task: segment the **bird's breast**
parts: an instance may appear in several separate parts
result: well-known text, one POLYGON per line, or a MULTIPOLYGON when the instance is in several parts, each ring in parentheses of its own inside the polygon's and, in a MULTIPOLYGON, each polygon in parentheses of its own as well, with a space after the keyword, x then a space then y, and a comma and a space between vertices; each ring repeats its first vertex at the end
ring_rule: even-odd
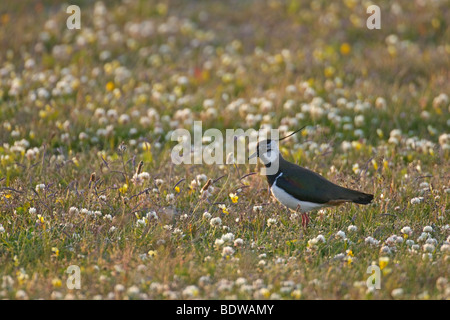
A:
POLYGON ((280 188, 274 183, 271 188, 271 192, 274 197, 282 204, 290 209, 295 211, 299 208, 302 213, 306 212, 326 206, 326 205, 322 204, 299 200, 294 197, 281 188, 280 188))

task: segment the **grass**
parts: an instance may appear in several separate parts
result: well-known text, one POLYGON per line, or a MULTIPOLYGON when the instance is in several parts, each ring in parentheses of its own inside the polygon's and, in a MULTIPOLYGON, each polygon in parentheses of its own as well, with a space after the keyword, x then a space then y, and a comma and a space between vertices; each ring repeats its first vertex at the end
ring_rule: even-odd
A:
POLYGON ((445 0, 419 4, 409 1, 380 1, 382 30, 367 30, 365 4, 358 1, 345 1, 341 4, 272 0, 216 2, 194 1, 109 1, 104 4, 81 1, 81 30, 67 30, 65 8, 55 1, 0 3, 0 59, 0 291, 0 298, 19 299, 444 299, 450 298, 449 273, 449 100, 449 13, 445 0), (282 142, 281 151, 286 159, 309 168, 342 185, 375 194, 374 202, 367 206, 345 205, 312 213, 309 229, 302 229, 300 219, 269 197, 264 177, 249 174, 258 170, 252 165, 173 165, 170 156, 174 144, 169 133, 178 128, 192 129, 193 121, 202 120, 203 130, 272 127, 287 133, 308 124, 306 130, 282 142), (368 267, 374 264, 381 267, 381 290, 367 289, 368 267), (81 289, 68 289, 68 266, 80 266, 81 289), (200 191, 210 178, 213 182, 207 196, 200 191), (133 175, 142 173, 138 182, 133 175))

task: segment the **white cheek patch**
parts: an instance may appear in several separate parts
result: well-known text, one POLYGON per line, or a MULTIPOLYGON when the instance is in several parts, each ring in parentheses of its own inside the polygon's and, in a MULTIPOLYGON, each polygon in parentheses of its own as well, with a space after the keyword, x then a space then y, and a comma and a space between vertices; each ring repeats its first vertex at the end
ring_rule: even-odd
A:
POLYGON ((262 160, 264 164, 272 163, 278 160, 278 152, 273 150, 270 151, 265 153, 261 155, 261 160, 262 160))

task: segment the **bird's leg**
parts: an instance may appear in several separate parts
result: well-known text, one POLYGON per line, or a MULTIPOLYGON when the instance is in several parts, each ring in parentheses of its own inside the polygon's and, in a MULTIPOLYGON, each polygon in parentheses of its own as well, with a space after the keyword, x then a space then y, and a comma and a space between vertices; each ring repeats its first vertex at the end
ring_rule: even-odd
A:
POLYGON ((308 225, 310 220, 306 212, 302 213, 301 212, 301 210, 300 203, 297 207, 296 211, 300 212, 301 213, 302 224, 303 228, 305 228, 306 229, 308 225))
POLYGON ((308 225, 310 220, 308 215, 305 211, 305 213, 302 213, 302 226, 306 229, 308 225))

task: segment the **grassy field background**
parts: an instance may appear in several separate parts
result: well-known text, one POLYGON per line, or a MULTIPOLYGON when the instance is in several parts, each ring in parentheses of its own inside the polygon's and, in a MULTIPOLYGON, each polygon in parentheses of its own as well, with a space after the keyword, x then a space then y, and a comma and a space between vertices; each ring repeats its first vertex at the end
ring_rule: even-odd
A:
POLYGON ((449 269, 450 115, 450 1, 296 1, 121 1, 72 1, 81 7, 81 30, 67 30, 67 7, 58 1, 4 1, 0 2, 0 293, 3 299, 450 299, 449 269), (286 159, 309 168, 342 185, 375 194, 375 201, 369 206, 346 205, 311 213, 311 225, 304 231, 299 218, 269 197, 266 180, 258 175, 245 176, 258 168, 248 165, 174 165, 171 161, 171 132, 178 128, 191 129, 194 120, 202 121, 203 129, 278 128, 283 135, 306 125, 305 131, 282 142, 281 151, 286 159), (367 7, 373 3, 381 7, 381 30, 366 29, 367 7), (367 268, 373 264, 381 268, 381 290, 367 289, 367 268), (81 269, 81 289, 69 289, 67 268, 73 264, 81 269), (210 178, 214 181, 206 193, 200 191, 210 178))

